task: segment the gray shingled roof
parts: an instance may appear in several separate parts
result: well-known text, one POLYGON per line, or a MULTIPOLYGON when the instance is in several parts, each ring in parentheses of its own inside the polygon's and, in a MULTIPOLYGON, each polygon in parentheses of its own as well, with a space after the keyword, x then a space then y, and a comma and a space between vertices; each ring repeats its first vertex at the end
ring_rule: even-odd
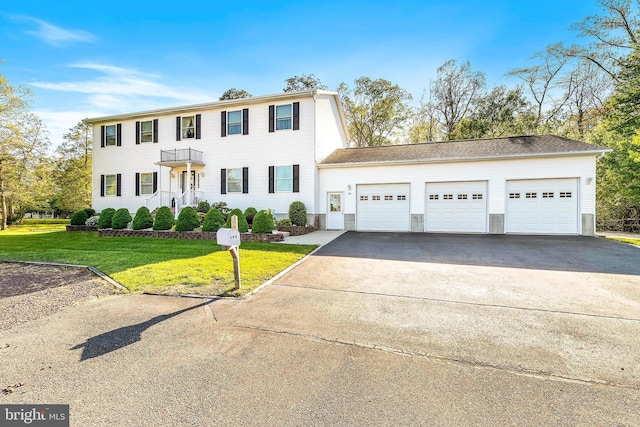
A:
POLYGON ((428 162, 518 157, 533 157, 557 154, 565 155, 573 153, 577 154, 598 153, 612 151, 607 148, 552 135, 541 135, 469 140, 450 141, 437 143, 428 143, 374 147, 338 149, 322 161, 320 165, 334 165, 360 163, 400 162, 428 162))

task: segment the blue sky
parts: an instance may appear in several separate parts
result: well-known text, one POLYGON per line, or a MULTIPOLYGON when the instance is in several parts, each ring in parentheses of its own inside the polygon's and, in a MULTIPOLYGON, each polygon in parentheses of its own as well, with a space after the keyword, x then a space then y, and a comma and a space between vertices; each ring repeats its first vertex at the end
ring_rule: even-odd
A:
POLYGON ((118 0, 103 2, 33 0, 5 2, 0 9, 0 57, 6 62, 0 69, 12 85, 22 85, 33 90, 33 110, 47 123, 54 146, 60 142, 63 133, 83 118, 214 101, 229 87, 245 89, 254 95, 281 93, 286 77, 313 73, 333 91, 343 81, 350 84, 359 76, 388 79, 411 92, 416 103, 441 64, 447 60, 470 61, 474 70, 486 72, 489 85, 516 84, 504 76, 511 69, 528 65, 530 56, 553 42, 579 42, 568 26, 600 11, 596 0, 560 0, 514 1, 503 0, 411 1, 258 1, 226 2, 193 0, 186 2, 118 0))

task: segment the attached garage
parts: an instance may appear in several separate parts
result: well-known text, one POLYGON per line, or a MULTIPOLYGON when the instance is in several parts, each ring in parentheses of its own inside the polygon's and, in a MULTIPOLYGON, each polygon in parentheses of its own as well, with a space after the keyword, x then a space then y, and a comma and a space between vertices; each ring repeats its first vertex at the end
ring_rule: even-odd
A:
POLYGON ((410 231, 410 184, 367 184, 365 185, 357 185, 356 206, 356 211, 357 217, 356 222, 357 230, 362 231, 410 231))
POLYGON ((471 182, 456 182, 426 183, 425 232, 449 232, 472 233, 487 233, 487 181, 473 181, 471 182))
POLYGON ((506 233, 545 234, 578 234, 578 179, 563 179, 517 180, 507 181, 506 208, 506 233))

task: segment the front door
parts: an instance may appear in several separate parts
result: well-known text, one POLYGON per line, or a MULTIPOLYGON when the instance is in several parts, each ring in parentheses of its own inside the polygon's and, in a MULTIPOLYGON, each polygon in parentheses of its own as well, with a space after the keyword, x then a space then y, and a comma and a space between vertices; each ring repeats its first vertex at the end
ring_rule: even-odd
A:
POLYGON ((180 185, 181 193, 183 193, 188 189, 194 190, 196 188, 195 186, 195 182, 196 178, 195 175, 195 171, 191 171, 190 187, 187 187, 187 171, 182 171, 181 176, 181 180, 180 185))
POLYGON ((329 229, 340 230, 344 229, 343 199, 343 193, 339 192, 334 192, 332 193, 328 193, 328 199, 327 224, 326 228, 329 229))

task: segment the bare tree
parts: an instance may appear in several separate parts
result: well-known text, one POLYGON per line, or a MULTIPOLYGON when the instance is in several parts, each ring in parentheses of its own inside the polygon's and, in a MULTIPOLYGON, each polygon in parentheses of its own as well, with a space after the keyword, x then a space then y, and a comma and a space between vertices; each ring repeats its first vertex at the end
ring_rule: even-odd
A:
POLYGON ((454 138, 456 127, 468 115, 477 98, 484 90, 486 77, 483 72, 473 72, 469 61, 465 62, 458 66, 456 60, 449 60, 438 68, 436 80, 431 83, 430 89, 434 107, 438 114, 439 123, 443 126, 444 138, 448 140, 454 138))

